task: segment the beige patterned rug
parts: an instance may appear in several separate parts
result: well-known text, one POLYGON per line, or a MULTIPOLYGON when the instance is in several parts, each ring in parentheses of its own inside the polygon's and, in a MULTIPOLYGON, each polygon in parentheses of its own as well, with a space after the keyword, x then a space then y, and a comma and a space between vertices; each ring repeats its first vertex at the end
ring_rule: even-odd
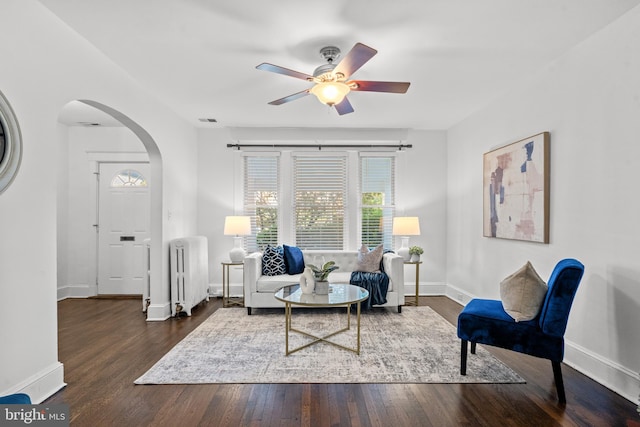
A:
MULTIPOLYGON (((318 343, 285 357, 285 337, 284 310, 256 309, 250 316, 244 308, 220 308, 135 382, 141 384, 259 383, 525 383, 521 377, 478 345, 476 356, 469 353, 466 377, 459 374, 460 344, 455 327, 428 307, 404 307, 401 314, 380 307, 361 315, 361 354, 357 355, 326 343, 318 343)), ((293 320, 294 327, 318 332, 335 330, 347 324, 344 309, 294 309, 293 320)), ((352 329, 333 338, 336 342, 352 347, 356 344, 355 315, 351 315, 352 329)), ((309 338, 295 334, 290 339, 290 346, 294 347, 308 342, 309 338)))

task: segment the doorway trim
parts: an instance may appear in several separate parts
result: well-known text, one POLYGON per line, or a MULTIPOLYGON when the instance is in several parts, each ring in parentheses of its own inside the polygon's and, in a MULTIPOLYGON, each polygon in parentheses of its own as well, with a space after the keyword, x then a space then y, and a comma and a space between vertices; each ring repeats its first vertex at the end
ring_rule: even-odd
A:
MULTIPOLYGON (((149 163, 149 157, 146 152, 128 152, 124 153, 112 152, 87 152, 87 158, 89 162, 89 172, 93 178, 92 185, 89 186, 89 196, 90 210, 93 220, 93 225, 98 224, 99 216, 99 196, 97 175, 98 176, 101 163, 149 163)), ((98 234, 96 228, 92 234, 93 241, 89 248, 91 263, 89 270, 89 276, 93 279, 88 288, 88 296, 98 296, 98 257, 99 253, 98 248, 98 234)))
POLYGON ((163 233, 163 217, 162 213, 163 205, 163 175, 162 158, 159 148, 151 135, 136 122, 124 114, 108 106, 92 100, 80 99, 78 101, 100 110, 114 118, 132 131, 142 142, 147 152, 151 170, 150 177, 150 233, 151 237, 150 260, 150 302, 147 312, 147 321, 163 321, 169 318, 171 313, 168 286, 163 290, 163 276, 162 271, 163 265, 162 250, 164 246, 163 233))

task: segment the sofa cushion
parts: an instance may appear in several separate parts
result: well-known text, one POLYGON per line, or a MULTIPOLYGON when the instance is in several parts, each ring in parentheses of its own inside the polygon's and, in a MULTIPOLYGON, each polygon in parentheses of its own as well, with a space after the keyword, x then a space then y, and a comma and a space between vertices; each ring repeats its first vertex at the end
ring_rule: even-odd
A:
POLYGON ((345 272, 337 270, 338 271, 331 272, 328 279, 330 283, 341 284, 346 284, 350 283, 351 273, 352 272, 345 272))
POLYGON ((529 261, 524 266, 503 280, 500 285, 500 293, 503 307, 505 312, 511 316, 516 322, 532 320, 538 315, 547 292, 547 285, 539 276, 529 261))
POLYGON ((282 274, 284 275, 272 276, 262 276, 257 280, 256 285, 256 291, 262 293, 275 293, 276 291, 284 286, 295 284, 298 284, 300 281, 301 274, 294 275, 282 274))
POLYGON ((380 265, 383 255, 383 245, 381 244, 372 250, 371 251, 363 244, 360 249, 358 253, 358 260, 354 271, 362 272, 366 272, 373 273, 380 272, 380 265))
POLYGON ((286 268, 284 258, 284 252, 282 246, 273 247, 268 245, 263 252, 262 261, 262 274, 268 276, 274 276, 279 275, 286 274, 286 268))
POLYGON ((284 251, 284 257, 286 268, 286 272, 291 275, 296 274, 301 274, 304 270, 305 265, 302 251, 298 247, 283 245, 284 251))

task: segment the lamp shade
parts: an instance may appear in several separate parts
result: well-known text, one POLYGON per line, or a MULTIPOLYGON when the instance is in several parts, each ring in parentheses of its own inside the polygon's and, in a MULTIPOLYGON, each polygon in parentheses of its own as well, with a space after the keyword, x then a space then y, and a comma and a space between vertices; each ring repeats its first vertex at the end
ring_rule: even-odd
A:
POLYGON ((320 102, 331 106, 342 102, 344 98, 350 91, 350 89, 348 85, 342 82, 322 82, 324 83, 319 83, 310 89, 310 92, 316 96, 320 102))
POLYGON ((394 235, 405 236, 420 235, 419 217, 394 217, 393 221, 393 225, 392 234, 394 235))
POLYGON ((249 216, 228 216, 225 218, 224 235, 236 235, 234 236, 251 235, 251 221, 249 216))

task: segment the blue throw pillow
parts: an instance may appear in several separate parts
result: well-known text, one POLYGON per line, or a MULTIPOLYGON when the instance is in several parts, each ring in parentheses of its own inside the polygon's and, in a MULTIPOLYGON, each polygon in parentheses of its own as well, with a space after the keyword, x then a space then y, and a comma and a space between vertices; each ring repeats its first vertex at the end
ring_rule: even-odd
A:
POLYGON ((262 274, 266 276, 274 276, 279 275, 286 274, 286 268, 284 260, 284 254, 282 246, 273 247, 268 245, 263 252, 262 261, 262 274))
POLYGON ((303 272, 305 267, 303 255, 302 251, 297 247, 283 245, 284 251, 284 256, 287 273, 291 275, 295 274, 299 274, 303 272))

